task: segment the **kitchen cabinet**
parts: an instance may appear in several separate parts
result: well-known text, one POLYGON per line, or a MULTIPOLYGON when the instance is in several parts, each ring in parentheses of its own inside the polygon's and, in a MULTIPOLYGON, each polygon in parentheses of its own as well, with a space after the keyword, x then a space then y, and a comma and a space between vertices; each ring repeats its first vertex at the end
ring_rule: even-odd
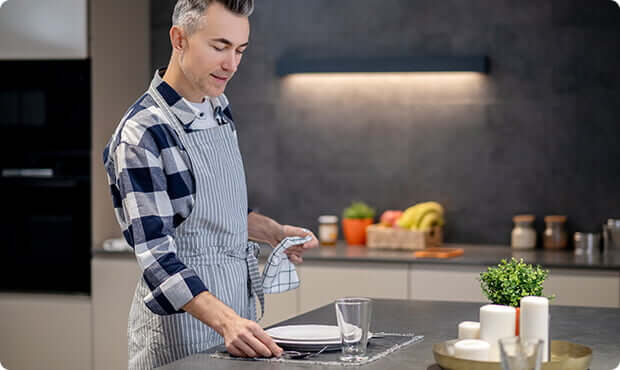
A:
POLYGON ((302 282, 299 294, 299 314, 332 302, 338 298, 346 296, 363 296, 381 298, 407 299, 407 277, 408 273, 407 264, 403 263, 356 263, 321 261, 306 261, 300 267, 300 277, 302 282))
MULTIPOLYGON (((556 298, 551 303, 555 305, 608 307, 620 308, 620 272, 615 271, 587 270, 552 268, 549 272, 549 276, 544 284, 545 288, 544 293, 548 295, 555 294, 556 298)), ((485 266, 463 266, 428 264, 417 263, 410 264, 409 299, 472 302, 488 302, 482 293, 478 279, 480 272, 484 271, 485 266)))
POLYGON ((551 304, 561 305, 607 307, 620 308, 620 272, 616 271, 600 271, 569 269, 549 269, 549 276, 544 285, 545 288, 544 293, 548 295, 555 294, 556 298, 552 300, 551 304))
POLYGON ((119 369, 126 368, 128 363, 128 350, 127 327, 129 311, 135 288, 141 273, 135 259, 118 257, 93 258, 91 268, 92 280, 93 342, 93 370, 119 369))
POLYGON ((420 300, 454 301, 471 302, 485 302, 486 300, 482 294, 479 283, 476 279, 482 270, 482 266, 464 266, 425 264, 409 264, 409 285, 408 298, 420 300))
MULTIPOLYGON (((269 294, 265 294, 265 307, 266 311, 260 323, 263 328, 292 317, 298 314, 299 310, 298 308, 299 304, 299 289, 294 290, 283 293, 269 294)), ((259 306, 258 300, 256 305, 259 306)))
POLYGON ((84 59, 88 57, 88 19, 87 15, 88 7, 88 0, 59 0, 51 1, 29 0, 7 0, 0 8, 0 60, 47 59, 84 59))
POLYGON ((91 298, 85 295, 6 293, 0 293, 0 361, 6 369, 34 370, 49 369, 78 370, 91 369, 92 353, 91 340, 92 332, 91 327, 91 298))

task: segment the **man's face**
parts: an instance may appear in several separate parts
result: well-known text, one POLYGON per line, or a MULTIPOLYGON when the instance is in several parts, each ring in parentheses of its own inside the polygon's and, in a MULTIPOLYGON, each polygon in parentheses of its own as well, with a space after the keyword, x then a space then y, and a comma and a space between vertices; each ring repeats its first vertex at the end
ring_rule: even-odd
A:
POLYGON ((198 90, 203 95, 214 97, 223 93, 227 83, 232 77, 236 71, 249 40, 249 21, 247 17, 237 15, 228 10, 221 3, 214 2, 207 7, 197 30, 187 37, 180 60, 180 68, 194 89, 198 90))

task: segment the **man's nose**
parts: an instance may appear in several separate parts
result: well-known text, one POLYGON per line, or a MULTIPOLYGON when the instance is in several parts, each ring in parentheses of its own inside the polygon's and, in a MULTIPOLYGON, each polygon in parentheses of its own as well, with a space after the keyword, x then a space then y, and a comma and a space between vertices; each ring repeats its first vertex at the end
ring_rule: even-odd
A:
POLYGON ((226 56, 225 60, 223 62, 222 66, 224 70, 231 72, 236 72, 238 65, 238 63, 237 54, 235 50, 231 50, 226 56))

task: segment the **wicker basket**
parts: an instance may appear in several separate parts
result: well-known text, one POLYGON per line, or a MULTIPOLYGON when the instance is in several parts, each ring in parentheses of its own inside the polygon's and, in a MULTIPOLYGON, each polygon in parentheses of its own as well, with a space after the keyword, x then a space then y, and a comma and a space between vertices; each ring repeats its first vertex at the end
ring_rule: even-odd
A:
POLYGON ((377 224, 374 224, 367 227, 366 232, 367 239, 366 243, 368 248, 385 249, 395 249, 418 250, 430 247, 439 247, 442 242, 443 236, 441 227, 436 227, 429 231, 419 231, 397 228, 388 227, 377 224))

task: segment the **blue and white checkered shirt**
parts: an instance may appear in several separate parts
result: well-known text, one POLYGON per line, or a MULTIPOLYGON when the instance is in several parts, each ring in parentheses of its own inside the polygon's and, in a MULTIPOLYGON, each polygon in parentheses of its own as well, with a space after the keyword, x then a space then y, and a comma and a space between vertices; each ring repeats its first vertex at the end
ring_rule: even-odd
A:
MULTIPOLYGON (((188 300, 179 298, 173 293, 181 284, 192 292, 193 297, 208 289, 193 270, 182 263, 177 257, 174 231, 189 215, 194 205, 196 188, 191 171, 189 157, 173 128, 167 121, 163 113, 149 94, 145 93, 134 103, 123 117, 103 153, 103 159, 112 196, 115 213, 125 239, 134 250, 145 281, 152 292, 145 299, 145 304, 155 313, 162 314, 159 308, 156 313, 154 307, 166 307, 165 314, 179 313, 188 300)), ((178 117, 187 133, 202 129, 197 119, 201 113, 179 95, 165 82, 160 78, 164 70, 157 70, 153 81, 158 81, 157 89, 174 114, 178 117)), ((234 125, 227 99, 222 95, 211 101, 215 103, 216 121, 221 124, 226 122, 234 125)))

